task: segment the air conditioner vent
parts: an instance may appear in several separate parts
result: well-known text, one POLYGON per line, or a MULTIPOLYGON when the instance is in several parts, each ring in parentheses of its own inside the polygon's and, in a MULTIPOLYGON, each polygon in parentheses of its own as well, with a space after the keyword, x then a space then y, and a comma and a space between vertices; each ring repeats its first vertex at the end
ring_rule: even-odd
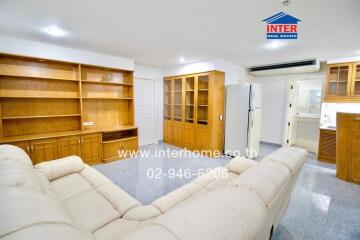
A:
POLYGON ((273 64, 269 65, 257 66, 249 67, 248 70, 251 74, 258 76, 280 75, 287 74, 305 73, 312 72, 318 72, 320 69, 320 62, 316 59, 309 59, 305 60, 289 62, 273 64))

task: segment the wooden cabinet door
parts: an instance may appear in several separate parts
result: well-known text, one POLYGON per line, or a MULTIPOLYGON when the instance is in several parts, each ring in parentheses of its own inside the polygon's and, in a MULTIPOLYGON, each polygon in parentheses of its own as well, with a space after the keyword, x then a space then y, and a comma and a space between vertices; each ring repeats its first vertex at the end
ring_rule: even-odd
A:
POLYGON ((93 134, 90 134, 82 135, 81 140, 81 155, 84 162, 89 164, 100 163, 101 161, 101 135, 97 133, 93 134))
POLYGON ((164 120, 164 121, 163 138, 164 142, 170 144, 171 144, 171 138, 172 132, 171 125, 171 121, 167 120, 164 120))
POLYGON ((352 138, 351 154, 350 173, 351 180, 356 182, 360 183, 360 131, 353 131, 352 134, 351 138, 352 138))
POLYGON ((68 137, 64 137, 58 138, 58 157, 61 158, 74 155, 81 157, 81 140, 80 136, 70 136, 68 137))
POLYGON ((195 133, 196 149, 199 150, 209 150, 209 131, 198 127, 195 129, 195 133))
POLYGON ((138 150, 138 138, 131 138, 133 139, 124 140, 123 143, 123 150, 127 151, 128 154, 127 157, 131 157, 128 155, 132 155, 135 154, 138 150))
POLYGON ((333 64, 328 66, 327 81, 326 80, 325 93, 325 99, 328 100, 345 99, 350 97, 352 82, 352 64, 350 63, 348 64, 333 64))
POLYGON ((183 147, 183 134, 182 124, 180 123, 173 122, 172 127, 172 137, 171 144, 175 145, 176 146, 183 147))
POLYGON ((16 142, 10 143, 10 144, 18 147, 22 149, 30 156, 30 145, 29 141, 18 141, 20 142, 16 142))
POLYGON ((184 126, 183 129, 183 143, 184 147, 190 150, 196 150, 195 130, 195 127, 193 126, 184 126))
POLYGON ((40 140, 36 140, 30 141, 31 157, 33 164, 36 164, 45 161, 54 160, 58 158, 58 152, 57 139, 55 138, 50 138, 48 139, 40 140))
POLYGON ((360 99, 360 62, 358 62, 353 64, 353 73, 352 80, 351 93, 351 97, 354 98, 360 99))

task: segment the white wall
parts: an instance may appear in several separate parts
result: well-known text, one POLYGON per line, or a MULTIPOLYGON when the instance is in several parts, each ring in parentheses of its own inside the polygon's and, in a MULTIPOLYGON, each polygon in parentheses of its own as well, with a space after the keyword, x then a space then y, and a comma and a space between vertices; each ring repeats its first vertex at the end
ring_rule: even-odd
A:
POLYGON ((134 78, 137 79, 149 79, 154 81, 155 83, 155 119, 154 119, 156 124, 154 132, 155 132, 155 137, 157 141, 162 140, 163 138, 163 73, 162 69, 152 67, 138 64, 135 64, 135 74, 134 78))
POLYGON ((256 77, 254 81, 258 83, 262 84, 263 88, 262 119, 261 141, 266 142, 278 144, 282 144, 283 141, 285 122, 286 103, 288 99, 289 92, 288 86, 290 81, 295 79, 302 80, 313 79, 314 76, 321 75, 325 75, 325 68, 322 64, 320 72, 316 73, 295 74, 289 75, 285 75, 262 77, 256 77))
POLYGON ((93 52, 69 48, 54 45, 38 42, 14 38, 8 37, 0 36, 0 52, 3 53, 41 58, 55 60, 94 65, 101 66, 117 68, 127 70, 134 70, 134 60, 118 57, 101 54, 93 52))
POLYGON ((179 66, 168 68, 164 70, 164 76, 172 76, 188 74, 208 71, 217 70, 225 72, 225 85, 240 83, 249 82, 253 81, 254 78, 248 74, 245 68, 220 59, 210 59, 197 62, 186 64, 179 66))

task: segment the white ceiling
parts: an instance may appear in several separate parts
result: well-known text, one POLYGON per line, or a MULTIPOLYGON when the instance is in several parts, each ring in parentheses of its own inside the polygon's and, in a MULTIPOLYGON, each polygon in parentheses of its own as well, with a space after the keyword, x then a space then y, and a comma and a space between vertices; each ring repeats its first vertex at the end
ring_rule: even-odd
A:
POLYGON ((54 0, 0 0, 0 35, 10 36, 92 51, 134 59, 138 63, 160 67, 179 65, 179 57, 185 57, 189 62, 209 58, 220 58, 244 66, 255 65, 317 57, 323 59, 346 57, 360 55, 360 0, 293 0, 289 7, 283 7, 280 0, 181 0, 54 0), (299 40, 286 40, 284 46, 276 50, 264 48, 269 40, 265 39, 265 25, 262 20, 281 11, 283 11, 301 20, 299 27, 299 40), (44 34, 41 29, 54 24, 68 32, 67 37, 55 38, 44 34))

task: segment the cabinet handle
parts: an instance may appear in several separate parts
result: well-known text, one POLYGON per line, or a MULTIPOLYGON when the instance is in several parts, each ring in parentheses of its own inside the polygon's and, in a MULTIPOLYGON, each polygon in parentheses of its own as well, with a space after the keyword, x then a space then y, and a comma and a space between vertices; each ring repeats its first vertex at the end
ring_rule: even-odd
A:
POLYGON ((84 140, 82 138, 81 141, 82 145, 84 142, 84 140))
POLYGON ((28 153, 30 153, 30 147, 28 145, 27 148, 28 153))
POLYGON ((78 142, 80 145, 81 142, 79 138, 78 142))
POLYGON ((34 147, 35 146, 31 146, 31 151, 33 151, 34 147))

